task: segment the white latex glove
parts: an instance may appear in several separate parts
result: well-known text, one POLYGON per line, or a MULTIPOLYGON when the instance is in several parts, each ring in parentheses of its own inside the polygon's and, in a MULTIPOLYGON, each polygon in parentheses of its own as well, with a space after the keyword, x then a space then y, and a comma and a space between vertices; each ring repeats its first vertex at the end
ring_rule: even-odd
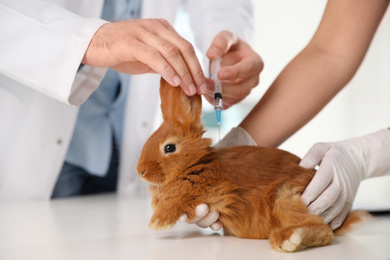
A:
MULTIPOLYGON (((205 204, 201 204, 196 207, 196 218, 190 221, 189 222, 187 214, 183 214, 179 219, 180 222, 186 222, 191 224, 195 224, 203 228, 210 227, 212 230, 217 231, 223 227, 222 223, 218 220, 219 216, 219 212, 213 211, 209 213, 209 206, 205 204)), ((243 145, 247 145, 256 146, 256 144, 252 137, 241 127, 236 127, 231 130, 221 141, 213 147, 220 148, 225 148, 235 146, 243 145)))
POLYGON ((324 218, 324 222, 329 223, 334 230, 341 225, 350 211, 360 182, 366 178, 386 175, 390 173, 390 131, 386 129, 371 134, 338 142, 330 143, 318 143, 313 146, 300 162, 300 166, 307 168, 313 168, 319 165, 318 170, 302 195, 303 202, 307 205, 311 214, 320 215, 324 218))
POLYGON ((234 146, 246 145, 253 146, 257 146, 256 142, 252 138, 247 131, 240 127, 235 127, 237 128, 232 128, 230 132, 219 142, 213 147, 218 148, 226 148, 234 146))

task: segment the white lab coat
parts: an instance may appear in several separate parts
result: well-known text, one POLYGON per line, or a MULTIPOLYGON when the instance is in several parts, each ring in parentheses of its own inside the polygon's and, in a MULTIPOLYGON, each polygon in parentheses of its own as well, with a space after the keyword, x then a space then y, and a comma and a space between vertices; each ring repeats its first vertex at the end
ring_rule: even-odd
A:
MULTIPOLYGON (((106 68, 83 67, 81 71, 77 72, 80 62, 91 39, 96 31, 105 21, 99 19, 103 5, 103 0, 53 0, 49 1, 27 0, 0 0, 0 174, 0 202, 35 200, 46 200, 50 197, 64 160, 77 118, 78 108, 98 86, 105 73, 106 68)), ((130 88, 126 110, 118 189, 120 194, 130 194, 135 190, 139 182, 135 169, 137 160, 144 143, 160 122, 159 107, 159 75, 147 75, 131 76, 130 88)), ((245 39, 252 31, 252 18, 250 9, 250 0, 187 0, 187 6, 190 13, 197 44, 201 51, 206 50, 215 34, 226 28, 245 39)), ((143 0, 142 18, 153 18, 162 17, 173 23, 181 0, 143 0)))

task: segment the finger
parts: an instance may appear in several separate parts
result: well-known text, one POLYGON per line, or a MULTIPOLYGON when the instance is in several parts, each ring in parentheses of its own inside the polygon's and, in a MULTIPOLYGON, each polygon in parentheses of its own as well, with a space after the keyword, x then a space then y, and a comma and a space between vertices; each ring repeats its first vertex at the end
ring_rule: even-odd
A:
MULTIPOLYGON (((249 95, 252 89, 257 86, 259 82, 259 78, 256 76, 241 80, 237 80, 233 82, 227 81, 222 82, 223 109, 226 109, 235 104, 239 102, 249 95)), ((213 84, 207 85, 208 90, 205 95, 205 98, 208 95, 212 95, 214 86, 213 84)), ((210 103, 210 100, 206 98, 210 103)))
POLYGON ((329 223, 333 221, 343 210, 346 204, 347 200, 345 193, 341 192, 336 201, 325 211, 321 214, 322 217, 325 223, 329 223))
POLYGON ((218 231, 223 228, 223 226, 222 222, 218 221, 216 221, 216 222, 212 224, 210 228, 215 231, 218 231))
MULTIPOLYGON (((177 33, 173 26, 163 19, 159 19, 157 20, 167 28, 167 32, 158 31, 158 35, 161 37, 166 37, 166 39, 174 44, 180 51, 181 55, 185 62, 192 78, 195 84, 194 86, 191 86, 190 93, 193 93, 193 88, 191 87, 196 87, 198 94, 203 94, 206 88, 205 77, 199 61, 196 55, 195 50, 191 43, 186 40, 177 33)), ((180 72, 179 75, 183 75, 180 72)), ((175 55, 175 51, 173 50, 173 51, 175 55)), ((170 51, 170 49, 167 50, 170 51)))
POLYGON ((156 19, 160 24, 168 29, 175 31, 174 27, 165 19, 161 18, 156 18, 156 19))
POLYGON ((223 110, 225 110, 229 108, 235 104, 236 104, 240 101, 236 98, 234 98, 224 97, 223 100, 223 110))
POLYGON ((208 78, 206 78, 206 90, 203 94, 203 95, 208 102, 213 105, 213 93, 214 85, 214 81, 208 78))
POLYGON ((199 221, 208 214, 209 210, 209 208, 207 204, 199 204, 195 209, 195 217, 193 219, 187 220, 187 223, 194 224, 192 223, 197 223, 199 221))
POLYGON ((175 86, 181 85, 184 91, 188 95, 193 95, 198 91, 194 83, 191 73, 183 56, 179 48, 173 43, 166 39, 162 38, 157 35, 146 31, 141 39, 146 45, 156 49, 156 51, 161 53, 162 57, 166 60, 170 67, 176 72, 178 76, 174 80, 175 86))
POLYGON ((122 73, 134 75, 136 74, 155 73, 156 73, 154 70, 147 65, 138 61, 131 61, 133 62, 129 62, 121 63, 117 65, 110 67, 113 69, 117 71, 122 73))
MULTIPOLYGON (((240 102, 243 98, 239 99, 237 98, 223 97, 223 108, 224 110, 229 108, 234 105, 240 102)), ((249 95, 249 92, 248 93, 249 95)))
POLYGON ((213 98, 212 94, 206 93, 208 94, 205 94, 203 95, 206 100, 212 105, 213 105, 213 98))
POLYGON ((183 39, 182 43, 179 45, 180 51, 184 59, 189 70, 195 85, 190 86, 192 87, 196 87, 197 92, 200 96, 207 89, 206 85, 205 76, 201 67, 198 59, 196 55, 194 47, 188 42, 183 39))
POLYGON ((184 214, 180 216, 178 220, 180 222, 187 222, 188 220, 188 215, 186 214, 184 214))
POLYGON ((196 223, 199 227, 206 228, 211 227, 211 225, 217 221, 219 217, 219 212, 215 211, 210 211, 208 214, 196 223))
POLYGON ((341 192, 338 184, 334 182, 332 182, 315 200, 311 202, 311 203, 308 207, 310 215, 311 214, 316 215, 320 215, 331 207, 336 201, 340 195, 341 192))
MULTIPOLYGON (((223 110, 225 110, 227 109, 234 104, 236 104, 238 102, 236 98, 223 97, 223 110)), ((213 95, 212 93, 207 92, 207 93, 203 95, 208 102, 212 105, 214 104, 213 95)))
POLYGON ((301 197, 302 200, 305 204, 307 206, 315 200, 325 189, 331 182, 334 176, 334 174, 333 169, 331 164, 327 164, 324 162, 323 164, 318 170, 309 184, 306 188, 301 197))
POLYGON ((243 79, 256 75, 257 78, 259 78, 260 73, 263 69, 264 65, 262 60, 259 55, 253 53, 253 55, 248 55, 243 58, 238 62, 232 65, 228 66, 222 67, 218 74, 218 78, 222 80, 226 80, 243 79))
POLYGON ((152 72, 157 72, 169 83, 174 86, 178 86, 181 82, 180 79, 175 71, 158 51, 154 48, 143 43, 136 35, 144 35, 149 32, 142 26, 141 26, 139 21, 133 20, 135 21, 128 21, 108 24, 115 28, 107 31, 119 31, 117 34, 113 33, 116 38, 120 37, 116 44, 110 51, 109 57, 115 57, 115 62, 108 66, 110 66, 117 70, 122 72, 134 74, 152 72), (124 41, 120 36, 124 33, 124 31, 127 36, 124 41), (128 32, 131 29, 132 34, 128 32), (178 78, 180 82, 176 82, 178 78))
POLYGON ((348 203, 345 206, 345 207, 338 216, 334 218, 334 220, 330 222, 330 227, 331 225, 332 230, 334 230, 341 226, 347 217, 350 212, 352 208, 352 204, 348 203))
POLYGON ((206 53, 206 56, 211 60, 217 57, 222 57, 231 47, 233 44, 237 43, 238 39, 236 35, 230 32, 225 30, 226 31, 222 31, 215 36, 209 48, 206 53))
POLYGON ((319 165, 322 159, 330 148, 332 144, 326 143, 318 143, 314 145, 313 145, 307 153, 300 162, 299 165, 302 167, 309 169, 314 169, 315 166, 319 165))
POLYGON ((173 27, 165 19, 147 19, 145 25, 149 33, 145 33, 139 36, 143 41, 147 41, 149 45, 153 46, 163 53, 164 58, 165 58, 178 74, 181 80, 181 85, 184 91, 188 95, 193 95, 198 92, 201 93, 206 87, 204 74, 192 44, 180 36, 173 27))
POLYGON ((222 81, 222 90, 223 98, 227 97, 236 99, 237 100, 241 100, 247 96, 251 91, 253 88, 257 86, 259 82, 259 78, 258 75, 256 75, 242 80, 228 81, 222 81))
MULTIPOLYGON (((136 59, 150 67, 151 69, 161 75, 170 85, 175 86, 180 85, 181 81, 178 75, 174 69, 170 65, 161 54, 160 52, 153 48, 145 44, 141 43, 137 43, 135 48, 137 51, 133 54, 136 59)), ((120 68, 120 65, 115 67, 120 68)))
MULTIPOLYGON (((212 105, 214 104, 214 102, 213 97, 214 97, 213 93, 214 89, 214 84, 212 80, 211 83, 207 81, 207 89, 203 95, 208 102, 212 105)), ((228 108, 233 104, 237 103, 237 98, 231 98, 227 97, 223 92, 223 100, 222 98, 223 104, 223 108, 224 110, 228 108)))

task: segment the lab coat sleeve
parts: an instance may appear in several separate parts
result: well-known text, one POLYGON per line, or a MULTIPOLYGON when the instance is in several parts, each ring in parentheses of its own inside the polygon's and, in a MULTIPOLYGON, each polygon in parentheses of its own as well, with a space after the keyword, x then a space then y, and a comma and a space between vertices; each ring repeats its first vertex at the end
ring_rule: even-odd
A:
POLYGON ((94 34, 106 21, 96 18, 87 18, 77 15, 58 5, 46 1, 30 0, 1 0, 0 5, 0 73, 13 80, 62 102, 74 105, 78 105, 85 101, 88 97, 98 86, 106 71, 106 68, 96 68, 85 66, 77 73, 82 59, 89 44, 94 34))
POLYGON ((185 6, 186 10, 190 15, 191 26, 195 35, 195 42, 198 48, 205 54, 213 39, 220 31, 227 30, 235 34, 240 38, 251 44, 254 28, 253 6, 251 0, 187 0, 185 6))

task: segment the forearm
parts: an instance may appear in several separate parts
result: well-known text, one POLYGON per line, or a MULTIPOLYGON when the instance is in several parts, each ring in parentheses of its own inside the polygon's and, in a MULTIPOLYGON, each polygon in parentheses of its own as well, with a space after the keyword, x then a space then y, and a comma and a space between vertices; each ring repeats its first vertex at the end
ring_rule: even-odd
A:
POLYGON ((317 49, 308 47, 299 54, 296 58, 291 61, 276 79, 270 87, 264 96, 251 112, 240 125, 252 136, 258 145, 276 147, 297 131, 317 114, 342 88, 348 81, 351 78, 345 74, 340 63, 342 62, 336 57, 329 56, 317 49))
POLYGON ((296 57, 291 61, 273 83, 264 96, 247 117, 240 126, 247 130, 257 143, 262 146, 278 146, 314 117, 352 78, 362 61, 378 25, 388 5, 388 1, 377 0, 368 2, 363 0, 329 0, 320 25, 308 46, 296 57))

